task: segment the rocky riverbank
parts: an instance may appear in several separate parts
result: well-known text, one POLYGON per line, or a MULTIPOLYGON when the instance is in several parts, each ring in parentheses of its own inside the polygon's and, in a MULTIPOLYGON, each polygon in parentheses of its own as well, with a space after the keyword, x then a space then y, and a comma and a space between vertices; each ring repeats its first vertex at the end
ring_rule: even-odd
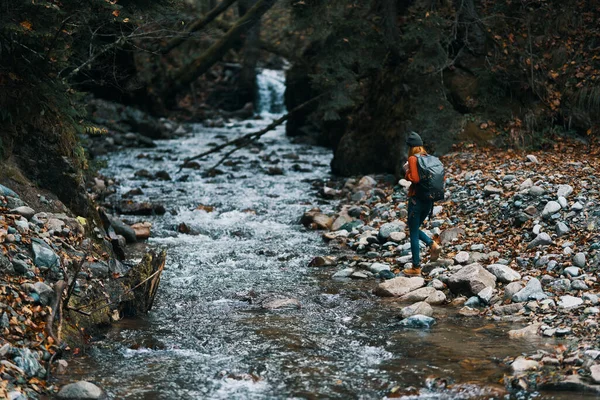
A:
MULTIPOLYGON (((74 214, 50 192, 42 190, 28 182, 13 166, 14 177, 0 185, 0 343, 0 397, 11 399, 33 399, 58 393, 58 398, 74 398, 69 396, 86 394, 87 398, 101 398, 102 390, 87 382, 78 382, 64 386, 59 392, 56 377, 69 374, 69 358, 84 354, 92 338, 101 333, 101 329, 126 316, 147 312, 156 291, 155 280, 164 266, 165 254, 149 253, 136 265, 123 261, 123 249, 126 243, 149 237, 149 226, 128 226, 103 211, 86 218, 74 214)), ((98 198, 110 182, 95 178, 95 184, 90 189, 89 197, 98 198)), ((69 381, 63 377, 60 382, 69 381)))
POLYGON ((600 343, 598 339, 600 243, 600 185, 597 174, 600 169, 598 149, 582 151, 582 143, 560 141, 550 150, 527 154, 464 146, 442 158, 447 170, 446 201, 436 205, 433 218, 425 224, 431 235, 444 246, 441 260, 422 264, 424 277, 405 277, 402 270, 410 265, 411 258, 406 225, 406 196, 409 182, 402 180, 396 185, 392 176, 366 176, 320 187, 322 197, 342 201, 337 214, 325 214, 316 209, 306 212, 300 221, 307 227, 325 230, 322 237, 332 245, 350 253, 339 258, 316 257, 310 266, 331 269, 332 279, 372 279, 374 293, 406 303, 399 316, 402 327, 429 328, 435 323, 435 306, 455 307, 464 318, 485 318, 495 321, 521 322, 524 328, 509 332, 509 337, 522 340, 535 335, 556 339, 557 346, 540 349, 537 353, 504 360, 508 371, 505 381, 507 387, 521 390, 552 389, 582 390, 600 392, 600 343))

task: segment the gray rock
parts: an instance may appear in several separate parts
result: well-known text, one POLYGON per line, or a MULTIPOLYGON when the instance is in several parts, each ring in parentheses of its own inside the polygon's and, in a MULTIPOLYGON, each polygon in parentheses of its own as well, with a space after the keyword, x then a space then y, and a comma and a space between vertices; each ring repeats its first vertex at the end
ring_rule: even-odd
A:
POLYGON ((116 234, 123 236, 126 239, 127 243, 134 243, 138 241, 136 235, 135 230, 116 217, 108 216, 110 223, 116 234))
POLYGON ((15 272, 19 274, 24 275, 31 271, 31 266, 24 261, 25 260, 17 259, 16 258, 12 260, 12 265, 15 272))
POLYGON ((578 267, 581 268, 585 268, 586 264, 586 257, 584 253, 580 252, 577 252, 573 258, 573 264, 578 267))
POLYGON ((521 329, 510 330, 508 333, 509 337, 514 338, 520 338, 527 337, 538 336, 538 332, 542 324, 538 323, 534 323, 527 326, 521 329))
POLYGON ((516 373, 520 373, 532 370, 537 370, 540 366, 539 362, 533 360, 529 360, 521 356, 516 358, 511 365, 512 370, 516 373))
POLYGON ((574 280, 571 285, 571 289, 574 290, 589 290, 589 288, 587 284, 582 280, 574 280))
MULTIPOLYGON (((9 325, 9 320, 8 315, 4 312, 2 312, 2 314, 0 318, 0 328, 9 328, 10 324, 9 325)), ((4 345, 6 346, 7 345, 9 344, 4 345)), ((3 349, 4 347, 4 346, 2 347, 3 349)))
POLYGON ((530 162, 535 164, 539 164, 539 162, 536 156, 531 154, 530 154, 526 156, 526 159, 530 162))
POLYGON ((79 381, 74 383, 69 384, 62 387, 57 396, 60 399, 66 399, 91 400, 102 399, 104 395, 103 391, 97 386, 92 383, 85 381, 79 381))
POLYGON ((580 202, 576 202, 571 206, 571 210, 577 212, 578 212, 582 211, 584 207, 580 202))
POLYGON ((470 308, 478 308, 482 306, 484 306, 483 305, 479 297, 477 296, 471 296, 464 304, 464 306, 470 308))
POLYGON ((583 299, 581 298, 568 295, 564 296, 561 296, 559 301, 558 302, 558 306, 563 309, 569 309, 577 307, 582 304, 583 304, 583 299))
POLYGON ((294 298, 280 297, 271 297, 264 300, 261 305, 262 308, 268 310, 274 310, 290 308, 301 308, 301 304, 298 300, 294 298))
POLYGON ((39 376, 45 374, 45 370, 39 362, 38 355, 27 348, 19 348, 13 347, 13 351, 15 354, 13 360, 15 365, 24 371, 28 377, 32 377, 39 376))
POLYGON ((558 186, 557 195, 559 197, 563 197, 567 198, 569 195, 573 193, 573 187, 565 184, 566 185, 560 185, 558 186))
POLYGON ((560 204, 561 208, 565 209, 568 205, 567 199, 564 197, 560 196, 559 198, 558 196, 558 203, 560 204))
POLYGON ((593 382, 597 384, 600 384, 600 365, 596 364, 597 365, 592 365, 590 368, 590 376, 593 382))
POLYGON ((544 208, 542 212, 542 217, 548 217, 554 214, 559 211, 560 211, 561 207, 559 203, 555 201, 549 201, 544 208))
POLYGON ((548 285, 555 291, 567 291, 571 290, 571 281, 568 279, 558 279, 553 281, 548 285))
POLYGON ((370 276, 366 273, 361 271, 354 271, 356 272, 352 273, 350 277, 354 279, 366 279, 370 276))
POLYGON ((369 271, 375 274, 385 270, 389 271, 391 270, 389 265, 388 264, 378 263, 372 263, 369 267, 369 271))
POLYGON ((544 232, 542 232, 533 240, 528 244, 527 248, 529 249, 534 248, 538 246, 549 245, 553 243, 552 240, 548 234, 544 232))
POLYGON ((36 214, 35 210, 27 206, 21 206, 11 210, 10 209, 10 213, 21 215, 29 220, 30 219, 36 214))
POLYGON ((570 231, 569 227, 563 222, 558 221, 556 225, 556 232, 558 236, 562 236, 570 231))
POLYGON ((60 266, 60 260, 56 253, 51 249, 49 245, 42 240, 37 238, 32 238, 31 241, 32 248, 34 255, 34 262, 37 267, 55 268, 60 266))
POLYGON ((503 189, 495 187, 491 185, 486 185, 483 190, 485 195, 490 195, 501 194, 503 193, 503 189))
POLYGON ((402 241, 407 237, 406 233, 402 232, 392 232, 389 237, 389 240, 398 243, 402 241))
POLYGON ((485 304, 490 304, 490 302, 493 296, 494 292, 493 288, 488 286, 479 292, 477 295, 485 304))
POLYGON ((537 197, 543 195, 545 191, 542 187, 538 186, 534 186, 529 189, 529 194, 537 197))
POLYGON ((443 282, 438 279, 433 279, 431 282, 431 287, 432 287, 437 290, 441 290, 444 289, 445 286, 443 282))
POLYGON ((454 258, 455 261, 459 264, 464 264, 467 262, 468 262, 470 256, 468 252, 464 251, 459 251, 454 258))
POLYGON ((582 296, 582 297, 584 301, 587 301, 591 303, 589 304, 596 305, 600 302, 600 299, 598 295, 590 293, 587 293, 582 296))
POLYGON ((402 327, 420 329, 425 329, 429 328, 435 324, 435 319, 431 317, 417 314, 409 317, 401 321, 399 325, 402 327))
POLYGON ((446 301, 446 297, 444 293, 431 287, 422 287, 406 294, 400 297, 398 301, 405 302, 418 302, 423 301, 430 304, 435 305, 441 304, 446 301))
POLYGON ((536 278, 532 278, 528 283, 525 288, 521 289, 519 292, 515 293, 512 297, 512 302, 524 302, 530 300, 543 300, 547 298, 547 295, 543 292, 542 287, 540 281, 536 278))
POLYGON ((403 308, 401 311, 401 318, 408 318, 415 315, 423 315, 429 317, 433 317, 433 310, 431 306, 426 302, 419 302, 403 308))
POLYGON ((533 182, 531 178, 527 178, 525 181, 520 184, 520 190, 523 190, 531 188, 533 186, 533 182))
POLYGON ((508 283, 516 281, 521 279, 521 275, 518 272, 507 266, 502 264, 492 264, 487 267, 487 270, 493 274, 497 279, 500 282, 504 283, 508 283))
POLYGON ((576 267, 572 266, 564 269, 563 272, 564 275, 572 277, 576 277, 580 275, 581 273, 581 271, 579 267, 576 267))
POLYGON ((336 272, 332 277, 333 279, 346 278, 350 277, 354 272, 354 269, 348 267, 336 272))
POLYGON ((40 303, 45 306, 50 305, 55 296, 54 291, 51 287, 43 282, 36 282, 33 286, 34 293, 37 293, 40 299, 40 303))
POLYGON ((407 278, 409 277, 397 277, 386 281, 379 284, 375 290, 375 294, 379 296, 386 297, 399 297, 424 286, 425 282, 423 278, 419 277, 407 278))
POLYGON ((0 194, 1 196, 19 198, 19 195, 12 190, 7 187, 3 185, 0 185, 0 194))
POLYGON ((470 296, 475 295, 486 287, 495 287, 496 281, 496 277, 484 268, 479 263, 475 263, 466 266, 451 275, 447 283, 451 291, 457 294, 465 294, 470 296))
POLYGON ((393 232, 403 232, 407 226, 403 223, 399 222, 393 222, 387 223, 382 225, 379 229, 378 236, 379 241, 383 243, 388 240, 393 232))

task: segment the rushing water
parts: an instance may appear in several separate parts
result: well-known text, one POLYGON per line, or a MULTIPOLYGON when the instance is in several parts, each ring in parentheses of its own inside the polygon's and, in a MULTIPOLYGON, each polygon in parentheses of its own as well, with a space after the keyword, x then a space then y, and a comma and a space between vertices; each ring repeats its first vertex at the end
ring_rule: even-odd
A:
MULTIPOLYGON (((335 281, 330 278, 335 270, 307 268, 310 258, 330 252, 317 233, 305 230, 296 221, 305 210, 315 205, 327 210, 333 206, 316 197, 310 181, 329 178, 330 150, 289 143, 281 127, 262 138, 263 147, 250 147, 235 153, 222 169, 223 174, 204 178, 201 173, 218 160, 218 156, 201 161, 203 169, 177 172, 180 161, 211 146, 265 126, 270 120, 250 120, 223 128, 205 128, 199 125, 188 138, 160 142, 155 150, 128 150, 110 157, 105 173, 119 179, 122 193, 141 186, 144 194, 137 199, 161 202, 170 211, 164 216, 147 218, 154 224, 149 246, 168 248, 168 262, 152 313, 142 320, 121 322, 97 343, 90 356, 81 361, 81 376, 102 385, 113 399, 182 399, 383 398, 396 388, 408 398, 492 398, 505 371, 501 359, 534 349, 540 342, 507 341, 506 331, 514 326, 485 325, 480 319, 470 322, 439 308, 438 323, 429 331, 408 331, 398 329, 398 303, 374 297, 370 292, 376 281, 335 281), (248 301, 248 291, 258 300, 273 293, 298 299, 302 307, 268 312, 260 307, 260 300, 248 301), (145 181, 134 179, 134 170, 143 168, 153 171, 167 170, 173 181, 145 181), (183 222, 192 230, 191 234, 178 233, 176 227, 183 222), (266 172, 273 166, 281 167, 285 175, 271 175, 266 172), (442 379, 457 383, 449 389, 439 389, 442 379), (211 209, 197 209, 199 205, 215 207, 211 209)), ((263 110, 271 112, 276 109, 263 105, 263 110)))

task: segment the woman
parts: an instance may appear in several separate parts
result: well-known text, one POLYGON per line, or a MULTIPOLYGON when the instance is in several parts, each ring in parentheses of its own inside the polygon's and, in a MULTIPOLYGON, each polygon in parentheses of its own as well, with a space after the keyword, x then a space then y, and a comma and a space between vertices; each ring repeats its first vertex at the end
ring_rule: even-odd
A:
POLYGON ((424 148, 421 137, 416 132, 411 132, 407 138, 406 143, 409 148, 408 160, 404 167, 406 174, 406 179, 412 182, 408 194, 408 225, 410 234, 410 238, 412 257, 412 268, 402 271, 407 275, 421 275, 419 240, 423 241, 427 246, 431 248, 431 260, 434 261, 439 258, 441 251, 441 247, 423 232, 419 228, 430 212, 433 205, 430 200, 422 199, 416 196, 417 190, 417 186, 419 183, 418 165, 417 157, 427 154, 424 148))

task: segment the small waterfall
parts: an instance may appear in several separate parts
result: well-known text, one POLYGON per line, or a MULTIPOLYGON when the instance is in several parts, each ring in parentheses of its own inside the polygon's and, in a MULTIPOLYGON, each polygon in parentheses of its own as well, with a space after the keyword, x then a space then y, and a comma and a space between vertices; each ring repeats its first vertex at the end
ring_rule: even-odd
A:
POLYGON ((257 75, 257 105, 256 109, 258 114, 263 115, 280 115, 286 112, 284 101, 285 83, 285 70, 259 69, 257 75))

